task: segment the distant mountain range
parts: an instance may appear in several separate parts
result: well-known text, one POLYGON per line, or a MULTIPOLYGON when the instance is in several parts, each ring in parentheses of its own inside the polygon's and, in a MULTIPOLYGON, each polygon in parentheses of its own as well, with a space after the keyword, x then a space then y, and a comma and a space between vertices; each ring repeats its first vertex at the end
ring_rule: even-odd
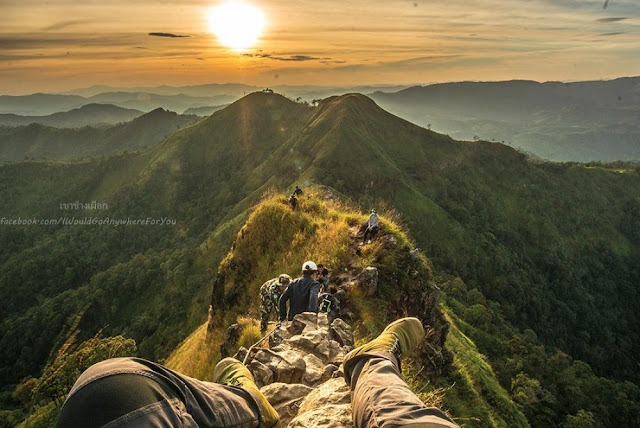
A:
MULTIPOLYGON (((586 162, 591 161, 640 161, 640 76, 604 81, 578 82, 574 83, 521 81, 444 83, 425 86, 357 86, 349 87, 291 86, 281 85, 270 88, 292 100, 309 102, 347 93, 369 94, 379 105, 392 113, 421 126, 447 134, 458 140, 482 140, 500 142, 549 160, 586 162)), ((159 107, 180 113, 207 116, 250 92, 263 89, 254 86, 239 84, 208 84, 177 87, 169 86, 122 88, 98 86, 70 91, 63 94, 36 94, 24 96, 0 96, 0 124, 14 125, 34 122, 59 127, 88 124, 96 124, 58 118, 20 118, 12 115, 41 116, 79 108, 88 104, 106 103, 123 108, 147 112, 159 107)), ((105 115, 105 121, 116 120, 105 115)))
MULTIPOLYGON (((21 96, 0 96, 0 114, 11 114, 31 116, 42 116, 77 108, 92 103, 112 104, 120 107, 148 112, 156 108, 161 108, 182 113, 191 108, 196 108, 226 105, 251 92, 263 89, 240 84, 204 85, 181 87, 166 86, 143 88, 116 88, 100 86, 68 92, 64 94, 36 94, 21 96)), ((368 93, 377 90, 388 90, 393 91, 406 88, 406 86, 388 86, 326 87, 304 86, 280 86, 272 89, 287 95, 291 99, 310 101, 336 95, 354 92, 368 93)))
POLYGON ((22 116, 14 114, 0 114, 0 126, 19 126, 34 123, 60 128, 73 128, 86 126, 109 125, 113 125, 118 123, 127 122, 143 114, 143 112, 135 109, 127 109, 110 104, 86 104, 79 108, 64 112, 59 112, 44 116, 22 116))
POLYGON ((134 109, 147 112, 158 108, 162 108, 180 113, 189 108, 225 104, 235 101, 238 96, 222 95, 207 97, 196 97, 185 95, 160 95, 151 93, 133 92, 106 92, 86 98, 74 95, 37 94, 23 96, 0 96, 0 114, 13 114, 31 116, 51 115, 53 113, 76 109, 88 104, 110 104, 127 109, 134 109))
MULTIPOLYGON (((71 128, 56 128, 38 123, 15 127, 0 127, 0 161, 16 161, 26 159, 65 159, 114 154, 125 151, 134 151, 160 142, 163 138, 181 128, 199 119, 195 116, 180 115, 161 109, 157 109, 133 119, 132 121, 110 126, 71 128)), ((79 115, 62 113, 64 119, 76 122, 80 120, 79 115)), ((134 110, 125 110, 115 107, 120 114, 141 114, 134 110)), ((97 117, 103 117, 104 111, 101 107, 97 117)))
POLYGON ((560 161, 587 161, 640 160, 640 76, 606 81, 566 83, 554 82, 541 83, 529 81, 485 82, 467 82, 440 84, 421 87, 413 87, 394 93, 375 92, 372 97, 380 106, 397 115, 422 126, 430 128, 462 140, 479 139, 502 142, 523 149, 543 158, 560 161))

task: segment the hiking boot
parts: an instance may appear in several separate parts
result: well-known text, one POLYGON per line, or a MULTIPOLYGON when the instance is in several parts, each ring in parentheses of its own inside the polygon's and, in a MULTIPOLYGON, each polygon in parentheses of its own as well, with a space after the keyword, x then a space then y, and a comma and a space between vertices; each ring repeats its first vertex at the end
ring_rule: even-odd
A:
POLYGON ((239 361, 230 357, 228 357, 218 362, 214 369, 213 381, 220 384, 240 387, 248 391, 259 405, 263 419, 264 426, 268 428, 280 428, 281 426, 279 415, 266 398, 259 390, 250 371, 239 361))
POLYGON ((350 376, 351 368, 355 367, 355 363, 363 356, 370 355, 382 352, 392 352, 399 360, 402 355, 406 355, 412 352, 422 340, 425 334, 424 329, 420 320, 413 317, 410 317, 397 320, 388 325, 378 337, 363 345, 350 351, 344 358, 344 372, 348 385, 351 381, 350 376))

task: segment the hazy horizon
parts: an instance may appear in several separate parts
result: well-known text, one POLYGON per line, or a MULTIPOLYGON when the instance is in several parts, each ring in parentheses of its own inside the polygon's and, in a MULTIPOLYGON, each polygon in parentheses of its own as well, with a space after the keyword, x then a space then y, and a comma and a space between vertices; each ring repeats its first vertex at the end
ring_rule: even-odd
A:
POLYGON ((327 0, 319 10, 317 2, 282 0, 273 1, 257 0, 250 2, 264 14, 264 29, 253 46, 237 49, 223 46, 207 19, 211 8, 224 2, 195 0, 185 2, 136 0, 103 3, 91 1, 79 4, 70 0, 42 3, 33 0, 15 1, 0 0, 3 11, 0 30, 0 94, 10 95, 65 91, 99 85, 126 87, 170 85, 179 86, 232 82, 260 86, 295 85, 330 86, 379 85, 407 85, 457 81, 499 81, 508 80, 565 81, 606 80, 640 74, 640 4, 631 0, 602 1, 536 0, 513 2, 507 5, 497 0, 481 0, 471 4, 461 1, 357 1, 347 3, 327 0))

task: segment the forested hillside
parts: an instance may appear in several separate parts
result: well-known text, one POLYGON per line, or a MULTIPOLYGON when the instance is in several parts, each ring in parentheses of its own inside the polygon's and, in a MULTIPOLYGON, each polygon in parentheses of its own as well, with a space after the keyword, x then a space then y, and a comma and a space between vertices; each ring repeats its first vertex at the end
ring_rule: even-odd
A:
MULTIPOLYGON (((322 185, 364 210, 373 206, 397 210, 417 244, 433 264, 436 281, 446 295, 447 312, 459 335, 451 336, 465 369, 451 375, 481 391, 490 383, 478 352, 484 353, 503 389, 517 402, 532 426, 559 426, 581 416, 612 427, 638 421, 638 370, 634 355, 640 355, 640 301, 636 285, 640 282, 640 176, 636 170, 536 162, 501 143, 459 142, 394 117, 360 94, 325 99, 317 108, 295 103, 276 94, 254 93, 194 125, 175 132, 163 142, 144 151, 88 161, 65 163, 27 161, 0 166, 0 218, 44 219, 66 217, 146 221, 138 224, 0 225, 0 381, 8 392, 27 376, 39 376, 55 345, 63 342, 80 313, 78 341, 93 337, 100 329, 104 335, 134 338, 141 356, 161 360, 204 321, 218 265, 254 205, 268 189, 289 190, 295 185, 322 185), (61 211, 61 202, 105 202, 107 210, 61 211)), ((445 403, 456 413, 473 418, 473 396, 461 394, 445 403)))
POLYGON ((198 120, 197 116, 181 115, 161 109, 157 109, 146 114, 142 114, 129 122, 119 124, 111 126, 86 126, 75 128, 66 128, 62 126, 49 126, 38 123, 14 127, 0 127, 0 161, 18 161, 28 159, 63 159, 84 158, 94 156, 106 156, 129 151, 136 151, 160 142, 167 136, 179 129, 198 120))

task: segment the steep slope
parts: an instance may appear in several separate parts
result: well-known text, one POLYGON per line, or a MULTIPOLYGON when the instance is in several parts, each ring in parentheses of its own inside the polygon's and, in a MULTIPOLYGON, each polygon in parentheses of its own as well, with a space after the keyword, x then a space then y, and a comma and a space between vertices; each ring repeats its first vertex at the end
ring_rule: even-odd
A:
POLYGON ((173 132, 197 120, 197 117, 181 115, 161 109, 157 109, 151 112, 135 118, 129 122, 111 126, 73 128, 72 129, 46 126, 38 123, 12 128, 0 128, 0 161, 15 161, 30 158, 65 159, 110 155, 126 151, 135 151, 157 143, 173 132))
POLYGON ((37 123, 58 128, 73 128, 86 126, 109 125, 130 121, 142 115, 142 111, 130 109, 126 109, 108 104, 87 104, 79 108, 64 112, 60 112, 44 116, 21 116, 13 114, 0 114, 0 126, 19 126, 37 123))

